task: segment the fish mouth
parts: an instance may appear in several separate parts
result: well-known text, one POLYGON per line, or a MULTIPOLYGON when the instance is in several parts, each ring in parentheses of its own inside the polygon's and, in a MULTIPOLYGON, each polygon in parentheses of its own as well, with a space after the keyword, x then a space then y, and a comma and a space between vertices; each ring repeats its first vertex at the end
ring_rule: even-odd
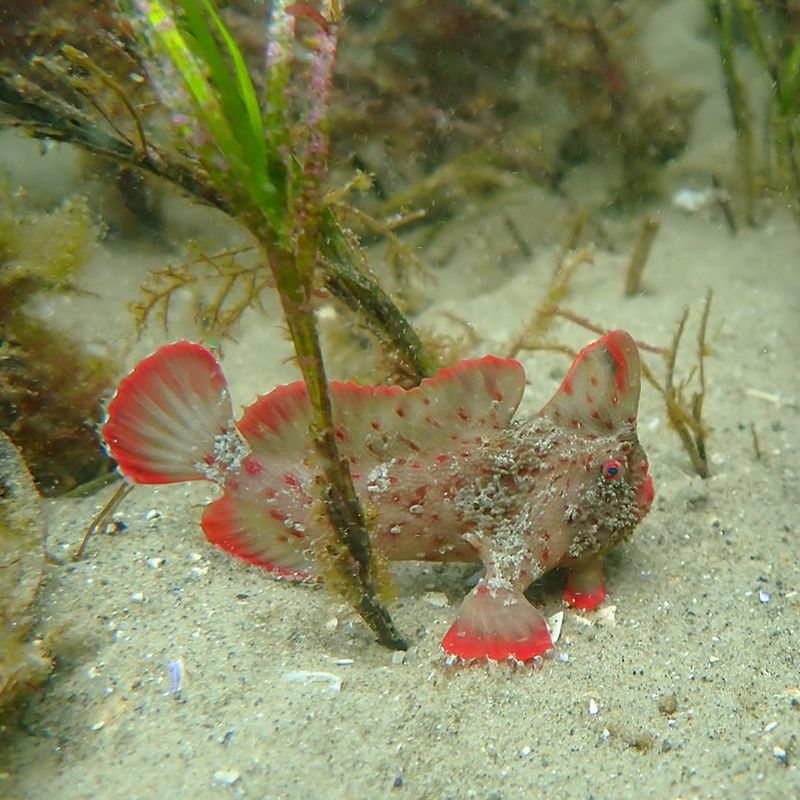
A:
POLYGON ((652 503, 655 496, 655 491, 652 477, 648 473, 644 482, 639 488, 637 494, 637 502, 642 512, 642 516, 647 513, 652 503))

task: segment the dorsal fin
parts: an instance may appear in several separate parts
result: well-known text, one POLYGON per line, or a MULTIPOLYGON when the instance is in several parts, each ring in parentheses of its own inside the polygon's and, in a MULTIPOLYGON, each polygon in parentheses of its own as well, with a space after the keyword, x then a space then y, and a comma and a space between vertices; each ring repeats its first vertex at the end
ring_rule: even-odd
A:
MULTIPOLYGON (((331 393, 337 437, 348 455, 357 458, 368 453, 385 460, 413 449, 434 446, 461 432, 477 436, 486 431, 504 427, 509 423, 520 401, 524 388, 524 371, 517 360, 488 356, 481 359, 463 361, 451 368, 443 369, 413 389, 384 386, 361 386, 351 382, 331 382, 331 393)), ((247 408, 237 426, 253 449, 254 454, 295 462, 306 449, 311 412, 304 383, 298 382, 277 388, 247 408)))
POLYGON ((612 432, 635 424, 641 383, 641 368, 638 349, 633 339, 626 331, 618 330, 607 334, 587 346, 578 353, 555 395, 542 410, 541 415, 554 417, 560 424, 583 428, 607 435, 612 432))

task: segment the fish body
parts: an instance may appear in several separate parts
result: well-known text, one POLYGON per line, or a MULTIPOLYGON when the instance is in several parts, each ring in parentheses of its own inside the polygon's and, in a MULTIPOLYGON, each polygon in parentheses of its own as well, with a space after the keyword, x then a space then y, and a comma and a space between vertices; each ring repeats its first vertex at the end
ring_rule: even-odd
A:
MULTIPOLYGON (((654 495, 648 462, 635 431, 641 370, 636 345, 627 333, 618 330, 597 340, 579 353, 554 397, 533 419, 513 421, 526 381, 518 361, 489 356, 444 369, 414 389, 331 382, 331 393, 337 443, 348 463, 378 549, 392 560, 483 561, 486 573, 464 602, 442 645, 447 652, 462 659, 528 660, 553 647, 544 618, 523 596, 528 584, 559 565, 569 570, 565 599, 577 608, 593 609, 605 598, 603 560, 608 550, 632 533, 649 508, 654 495)), ((123 380, 111 404, 103 436, 123 475, 137 483, 165 483, 208 478, 222 487, 223 495, 205 508, 201 524, 207 538, 218 546, 279 576, 303 580, 318 577, 314 546, 330 533, 317 500, 321 471, 309 439, 311 409, 303 382, 281 386, 259 399, 234 423, 229 393, 220 367, 209 350, 189 342, 176 342, 144 360, 123 380)))

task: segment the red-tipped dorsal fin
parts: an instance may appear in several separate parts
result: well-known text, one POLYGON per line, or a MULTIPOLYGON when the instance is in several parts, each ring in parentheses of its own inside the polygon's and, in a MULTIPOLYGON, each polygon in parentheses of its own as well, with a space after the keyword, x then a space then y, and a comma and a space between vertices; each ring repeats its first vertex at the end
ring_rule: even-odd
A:
POLYGON ((552 648, 552 640, 545 620, 541 613, 529 603, 522 593, 504 589, 491 590, 485 582, 481 582, 463 601, 457 618, 443 639, 442 646, 447 653, 464 660, 483 659, 498 661, 509 659, 524 662, 541 655, 552 648))
POLYGON ((219 365, 210 351, 200 345, 185 340, 163 347, 139 363, 121 383, 109 406, 108 419, 103 429, 103 436, 110 454, 116 460, 123 475, 135 483, 168 483, 206 478, 214 479, 243 455, 241 442, 232 424, 232 409, 225 378, 219 365))
POLYGON ((626 331, 619 330, 607 334, 590 344, 578 353, 557 392, 540 413, 554 417, 563 425, 591 430, 607 435, 635 424, 640 391, 641 371, 638 349, 633 339, 626 331))
MULTIPOLYGON (((407 453, 417 447, 433 448, 446 445, 454 435, 468 434, 479 436, 489 430, 505 427, 511 419, 521 399, 525 381, 523 368, 516 360, 487 356, 481 359, 463 361, 453 367, 443 369, 411 390, 387 386, 363 386, 350 382, 331 382, 331 392, 336 432, 343 452, 355 458, 383 459, 407 453)), ((246 410, 238 426, 256 454, 264 458, 280 456, 296 460, 299 452, 306 452, 311 416, 305 385, 300 382, 280 387, 258 400, 246 410)))

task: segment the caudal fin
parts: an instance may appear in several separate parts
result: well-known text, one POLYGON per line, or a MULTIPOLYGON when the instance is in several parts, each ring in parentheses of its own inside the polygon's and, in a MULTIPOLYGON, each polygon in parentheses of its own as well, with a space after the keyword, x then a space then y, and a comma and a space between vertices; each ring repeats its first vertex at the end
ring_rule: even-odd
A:
POLYGON ((160 484, 209 478, 217 479, 225 468, 244 455, 242 442, 232 422, 232 408, 225 378, 219 365, 210 351, 200 345, 185 340, 161 348, 154 354, 140 362, 130 374, 122 380, 109 408, 103 435, 108 451, 125 477, 136 483, 160 484))
POLYGON ((545 620, 541 613, 528 602, 522 594, 503 589, 493 591, 482 581, 463 601, 457 618, 443 639, 442 646, 446 652, 465 660, 483 658, 496 661, 511 659, 523 662, 543 654, 554 646, 545 620))

